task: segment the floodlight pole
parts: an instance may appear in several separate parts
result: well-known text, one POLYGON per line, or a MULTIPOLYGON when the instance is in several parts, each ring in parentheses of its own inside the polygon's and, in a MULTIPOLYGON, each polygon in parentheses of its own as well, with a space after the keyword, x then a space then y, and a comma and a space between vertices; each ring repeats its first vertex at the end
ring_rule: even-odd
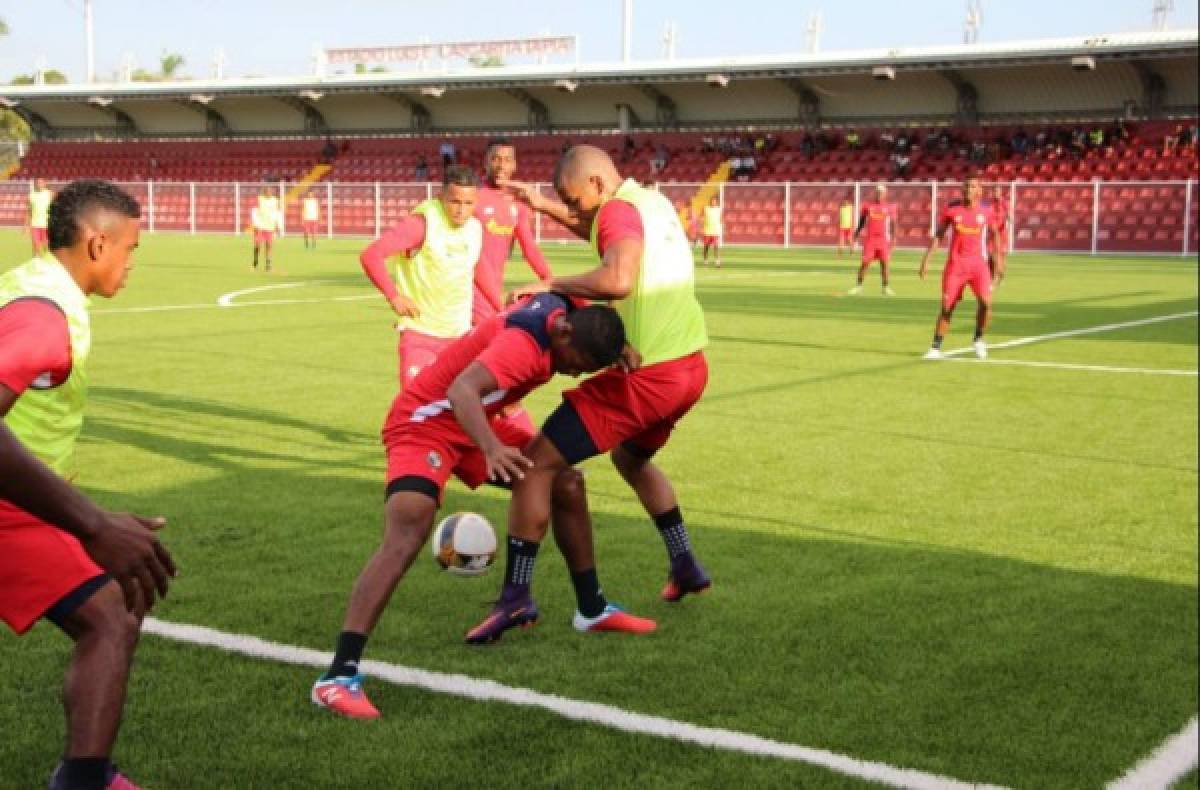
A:
POLYGON ((95 79, 94 40, 92 5, 92 0, 84 0, 84 13, 85 29, 86 51, 86 82, 93 83, 95 79))

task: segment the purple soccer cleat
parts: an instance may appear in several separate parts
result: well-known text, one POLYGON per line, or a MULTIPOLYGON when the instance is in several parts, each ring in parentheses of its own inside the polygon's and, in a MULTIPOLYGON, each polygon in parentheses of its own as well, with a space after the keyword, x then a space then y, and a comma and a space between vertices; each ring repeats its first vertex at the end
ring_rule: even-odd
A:
POLYGON ((661 593, 662 600, 669 602, 677 602, 689 594, 699 594, 709 589, 712 585, 712 581, 699 561, 690 556, 678 558, 672 562, 667 581, 661 593))
POLYGON ((539 615, 538 607, 531 597, 526 596, 512 601, 498 600, 489 615, 479 624, 466 633, 466 643, 476 645, 488 644, 499 640, 505 631, 513 627, 530 628, 537 622, 539 615))

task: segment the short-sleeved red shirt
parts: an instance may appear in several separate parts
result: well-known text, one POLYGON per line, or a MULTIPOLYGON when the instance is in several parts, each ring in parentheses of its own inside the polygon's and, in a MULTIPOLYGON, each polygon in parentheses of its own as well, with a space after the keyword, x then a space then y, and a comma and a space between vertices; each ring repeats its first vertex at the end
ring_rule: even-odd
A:
POLYGON ((38 389, 48 389, 60 385, 70 376, 72 359, 68 326, 64 313, 52 302, 39 298, 22 298, 9 303, 0 309, 0 383, 19 396, 31 387, 38 389))
POLYGON ((860 213, 860 221, 865 221, 865 232, 867 241, 882 242, 887 242, 893 239, 896 213, 894 204, 876 201, 865 203, 860 213))
POLYGON ((644 240, 644 228, 640 214, 632 204, 620 199, 611 199, 600 208, 594 221, 598 223, 597 234, 597 244, 599 255, 603 256, 611 245, 626 239, 644 240))
POLYGON ((996 231, 996 217, 991 208, 978 205, 972 207, 961 203, 947 206, 942 213, 940 224, 950 223, 952 235, 949 251, 948 263, 975 263, 987 260, 989 235, 996 231))

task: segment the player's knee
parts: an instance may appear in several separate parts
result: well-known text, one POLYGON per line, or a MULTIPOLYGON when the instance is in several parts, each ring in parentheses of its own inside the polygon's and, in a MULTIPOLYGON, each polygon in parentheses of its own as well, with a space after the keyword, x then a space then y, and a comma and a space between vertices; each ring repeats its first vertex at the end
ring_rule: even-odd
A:
POLYGON ((555 505, 586 504, 586 484, 584 476, 580 471, 571 466, 557 474, 553 483, 552 494, 555 505))
POLYGON ((125 652, 132 653, 140 634, 141 618, 128 610, 123 592, 116 582, 111 580, 79 606, 68 619, 68 630, 77 640, 85 638, 110 643, 125 652))
POLYGON ((948 321, 952 318, 954 312, 955 306, 953 305, 947 306, 943 305, 940 314, 941 318, 948 321))

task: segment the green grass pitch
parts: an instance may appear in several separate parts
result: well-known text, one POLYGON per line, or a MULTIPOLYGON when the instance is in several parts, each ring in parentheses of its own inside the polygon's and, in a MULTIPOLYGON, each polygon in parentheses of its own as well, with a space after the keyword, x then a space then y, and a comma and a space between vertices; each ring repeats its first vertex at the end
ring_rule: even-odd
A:
MULTIPOLYGON (((468 649, 461 640, 499 589, 498 569, 479 579, 452 578, 423 557, 400 587, 368 649, 368 658, 484 679, 964 780, 1020 787, 1089 788, 1120 776, 1197 713, 1197 378, 1143 371, 1197 369, 1197 322, 1194 317, 994 351, 993 359, 1048 363, 1049 367, 955 361, 923 363, 937 304, 937 280, 918 281, 914 253, 899 254, 892 298, 881 297, 874 269, 861 296, 848 297, 855 264, 824 251, 729 249, 724 269, 696 272, 711 336, 709 390, 659 458, 677 487, 697 551, 715 577, 711 593, 673 606, 658 601, 666 560, 659 536, 604 458, 586 464, 602 583, 609 597, 661 624, 649 638, 583 637, 570 629, 573 598, 562 561, 547 541, 534 583, 544 620, 488 649, 468 649), (1065 369, 1065 364, 1134 369, 1140 372, 1065 369)), ((396 387, 395 339, 388 310, 356 263, 362 240, 323 241, 314 253, 291 237, 280 242, 274 275, 251 271, 246 238, 145 235, 128 288, 116 300, 94 302, 91 402, 79 454, 80 484, 107 507, 170 517, 164 537, 182 572, 156 617, 330 651, 352 581, 380 535, 383 465, 378 430, 396 387), (222 309, 214 303, 228 291, 294 283, 294 287, 242 295, 237 302, 290 302, 222 309)), ((375 681, 367 686, 386 718, 370 724, 335 719, 307 701, 313 671, 146 636, 142 640, 116 759, 147 787, 858 787, 866 784, 815 766, 727 752, 570 721, 540 710, 473 701, 375 681)), ((1196 310, 1196 259, 1089 258, 1017 254, 997 295, 992 342, 1196 310)), ((0 787, 41 787, 63 743, 58 693, 69 642, 45 623, 21 640, 0 631, 0 787)), ((444 509, 481 511, 503 531, 506 497, 451 484, 444 509)), ((552 264, 565 273, 591 265, 583 247, 549 246, 552 264)), ((968 298, 956 317, 946 348, 969 345, 974 303, 968 298)), ((26 238, 0 231, 0 260, 13 266, 29 257, 26 238)), ((535 417, 548 415, 566 381, 555 381, 527 401, 535 417)), ((514 262, 513 283, 529 279, 528 269, 514 262)))

